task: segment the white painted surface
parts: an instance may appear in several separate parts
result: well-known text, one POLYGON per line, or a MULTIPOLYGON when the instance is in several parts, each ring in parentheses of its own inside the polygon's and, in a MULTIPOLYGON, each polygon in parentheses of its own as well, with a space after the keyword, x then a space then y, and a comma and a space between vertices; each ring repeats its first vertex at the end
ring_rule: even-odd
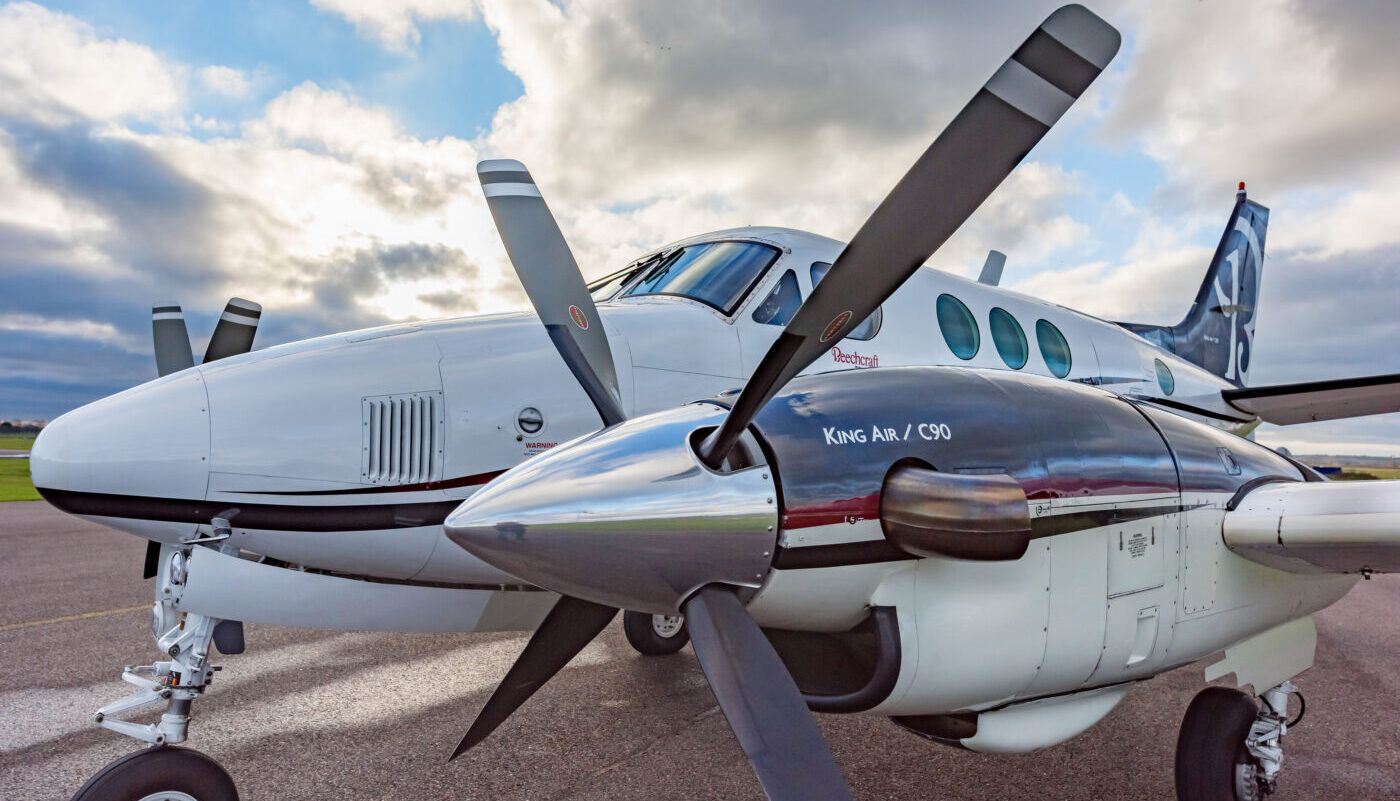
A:
POLYGON ((1128 692, 1128 686, 1120 685, 1070 695, 1027 702, 979 715, 977 735, 960 741, 966 748, 983 753, 1024 753, 1059 744, 1083 732, 1108 714, 1128 692))
POLYGON ((559 597, 551 593, 466 590, 366 582, 268 566, 222 554, 209 548, 194 548, 189 564, 190 579, 176 606, 183 611, 258 623, 362 631, 449 632, 533 630, 559 597))

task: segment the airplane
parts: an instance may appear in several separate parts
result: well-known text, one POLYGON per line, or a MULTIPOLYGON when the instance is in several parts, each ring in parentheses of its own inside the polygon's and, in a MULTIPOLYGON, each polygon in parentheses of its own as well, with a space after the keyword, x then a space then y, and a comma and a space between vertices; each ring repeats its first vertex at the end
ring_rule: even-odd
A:
MULTIPOLYGON (((137 691, 97 712, 98 724, 155 746, 106 766, 75 797, 142 797, 157 790, 236 799, 233 781, 212 758, 184 748, 192 705, 213 677, 212 653, 242 650, 240 621, 379 631, 536 631, 519 664, 538 672, 541 652, 566 659, 621 608, 633 647, 665 653, 689 636, 771 798, 811 784, 845 787, 803 709, 884 714, 927 738, 979 750, 1028 750, 1070 738, 1107 713, 1133 682, 1226 648, 1228 668, 1280 712, 1292 677, 1311 664, 1311 612, 1342 596, 1361 571, 1390 569, 1393 543, 1380 539, 1348 554, 1315 525, 1286 547, 1258 534, 1281 503, 1328 509, 1307 468, 1239 437, 1264 420, 1281 422, 1396 411, 1398 376, 1261 388, 1247 386, 1268 210, 1240 194, 1195 304, 1177 327, 1107 322, 997 287, 920 267, 1087 88, 1118 50, 1118 32, 1080 6, 1051 14, 951 123, 849 244, 777 227, 732 229, 674 242, 586 285, 534 179, 519 161, 489 160, 477 166, 488 205, 535 312, 393 325, 249 351, 192 364, 58 418, 36 440, 30 458, 33 483, 53 506, 157 542, 147 561, 156 581, 151 629, 166 660, 123 672, 137 691), (571 554, 573 575, 522 509, 563 516, 598 503, 605 536, 571 554), (615 444, 642 477, 708 454, 663 485, 580 479, 573 468, 615 444), (635 515, 655 547, 616 553, 616 514, 635 515), (854 656, 802 675, 802 695, 786 677, 812 647, 854 656), (117 715, 164 702, 160 722, 141 725, 117 715), (738 721, 732 693, 753 690, 749 706, 762 720, 738 721), (1008 634, 995 644, 959 642, 1004 622, 1008 634), (658 593, 674 559, 687 564, 684 580, 658 593), (767 737, 811 758, 796 768, 767 737), (947 667, 944 680, 924 679, 919 662, 947 667), (1050 564, 1069 564, 1070 578, 1050 580, 1050 564), (936 471, 944 451, 965 455, 936 471), (719 425, 721 440, 691 437, 719 425), (723 540, 693 538, 697 525, 723 540)), ((1282 714, 1250 712, 1249 764, 1226 766, 1265 788, 1276 782, 1282 714)), ((1241 726, 1244 695, 1210 703, 1187 752, 1222 725, 1241 726)), ((502 690, 479 719, 481 737, 521 700, 502 690)), ((1187 760, 1186 785, 1207 781, 1191 763, 1219 767, 1219 752, 1187 760)), ((576 520, 556 526, 567 549, 576 520)), ((1376 491, 1342 488, 1343 501, 1376 491)))

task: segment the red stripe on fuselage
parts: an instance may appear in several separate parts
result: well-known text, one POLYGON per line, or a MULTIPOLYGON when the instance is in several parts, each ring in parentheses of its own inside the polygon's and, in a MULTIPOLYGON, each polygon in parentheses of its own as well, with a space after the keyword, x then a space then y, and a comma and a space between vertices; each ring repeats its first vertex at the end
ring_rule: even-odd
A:
MULTIPOLYGON (((1176 494, 1179 488, 1174 484, 1127 483, 1113 479, 1095 480, 1079 478, 1040 480, 1020 482, 1029 500, 1045 500, 1061 498, 1107 497, 1154 494, 1176 494)), ((843 499, 786 507, 783 516, 782 527, 787 530, 855 522, 871 519, 878 519, 881 493, 877 492, 863 497, 843 499)))

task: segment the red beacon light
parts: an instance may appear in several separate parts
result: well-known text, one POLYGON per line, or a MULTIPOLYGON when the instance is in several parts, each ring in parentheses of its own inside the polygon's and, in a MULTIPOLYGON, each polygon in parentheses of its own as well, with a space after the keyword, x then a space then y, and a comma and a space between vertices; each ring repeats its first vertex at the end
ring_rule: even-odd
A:
POLYGON ((1240 180, 1238 187, 1238 191, 1244 192, 1246 188, 1245 182, 1240 180))

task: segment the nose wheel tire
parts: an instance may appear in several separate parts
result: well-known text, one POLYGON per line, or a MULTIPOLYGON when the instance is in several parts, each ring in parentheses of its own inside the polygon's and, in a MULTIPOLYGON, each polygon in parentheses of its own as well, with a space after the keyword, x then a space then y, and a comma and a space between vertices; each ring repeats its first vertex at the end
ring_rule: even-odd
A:
POLYGON ((226 771, 213 759, 197 751, 172 746, 144 749, 113 761, 88 780, 73 797, 71 801, 238 801, 238 794, 233 781, 226 771))
POLYGON ((1263 794, 1256 777, 1256 765, 1246 746, 1245 741, 1259 712, 1256 702, 1246 693, 1227 687, 1207 687, 1196 695, 1186 712, 1180 729, 1175 758, 1175 782, 1178 801, 1258 801, 1263 794))
POLYGON ((626 611, 624 615, 623 626, 628 641, 636 651, 644 655, 655 656, 675 653, 685 646, 690 639, 682 615, 655 615, 638 612, 626 611))

